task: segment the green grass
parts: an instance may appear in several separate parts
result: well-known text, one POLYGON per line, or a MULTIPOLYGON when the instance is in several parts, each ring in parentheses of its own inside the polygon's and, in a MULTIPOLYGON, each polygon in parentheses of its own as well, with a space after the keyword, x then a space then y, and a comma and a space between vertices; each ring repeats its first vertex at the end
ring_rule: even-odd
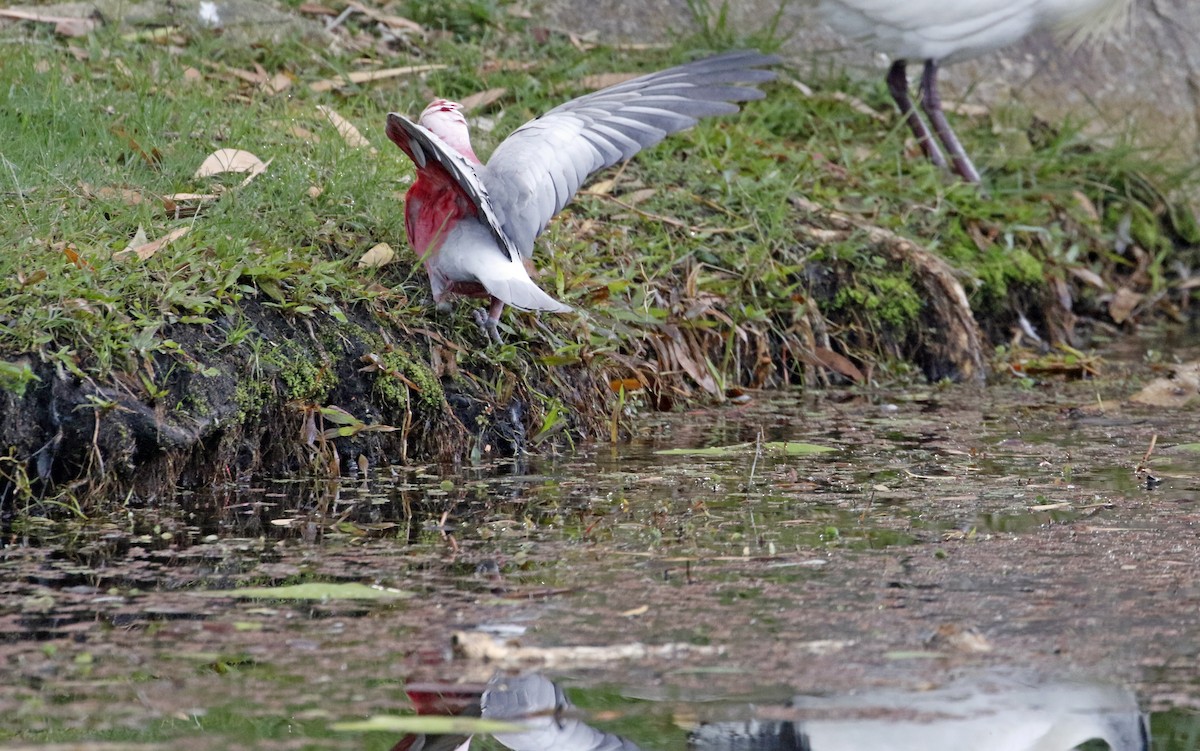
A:
MULTIPOLYGON (((449 352, 458 369, 444 377, 490 394, 500 406, 516 387, 534 397, 530 426, 553 423, 565 412, 593 409, 602 423, 609 406, 571 394, 579 369, 623 377, 636 370, 662 393, 696 385, 661 355, 663 342, 682 336, 709 386, 795 382, 800 371, 755 379, 756 359, 778 352, 811 297, 829 321, 835 346, 863 360, 897 364, 921 325, 922 296, 909 271, 865 251, 859 237, 820 246, 798 240, 791 196, 800 196, 914 239, 957 267, 980 320, 1007 322, 1045 298, 1047 278, 1069 279, 1071 267, 1085 267, 1111 280, 1125 277, 1137 261, 1113 249, 1123 233, 1147 252, 1139 292, 1163 291, 1179 247, 1199 239, 1188 209, 1172 197, 1187 186, 1183 176, 1129 146, 1095 147, 1070 127, 1037 127, 1027 113, 1000 111, 1007 139, 993 136, 993 121, 955 118, 966 143, 985 170, 988 192, 956 182, 925 163, 904 157, 905 137, 881 81, 805 80, 816 92, 808 98, 784 79, 736 117, 713 119, 640 155, 621 172, 613 197, 639 201, 633 210, 603 197, 579 196, 539 242, 540 283, 584 312, 581 318, 506 314, 506 345, 486 349, 463 300, 449 319, 433 312, 424 278, 404 240, 402 198, 413 168, 382 134, 386 111, 418 112, 432 95, 458 98, 492 87, 508 89, 499 104, 482 113, 495 128, 475 131, 476 150, 485 157, 505 133, 566 98, 585 93, 578 80, 591 73, 664 68, 710 46, 738 43, 718 16, 700 38, 675 49, 631 52, 600 47, 584 53, 559 33, 540 38, 496 3, 459 1, 419 20, 446 33, 414 42, 419 58, 397 47, 332 48, 311 38, 245 45, 202 30, 179 30, 168 45, 121 36, 129 30, 108 28, 69 44, 43 27, 11 24, 2 30, 0 198, 0 387, 17 395, 39 388, 37 364, 98 382, 118 381, 145 401, 168 400, 176 373, 211 374, 211 352, 238 352, 242 379, 277 379, 279 389, 243 388, 248 418, 272 397, 321 403, 333 386, 330 363, 278 357, 289 348, 310 351, 309 330, 329 353, 372 325, 384 338, 367 337, 378 350, 398 336, 396 363, 428 355, 425 338, 404 333, 424 327, 463 347, 449 352), (446 65, 442 71, 315 94, 306 84, 352 70, 429 62, 446 65), (193 179, 201 160, 218 148, 244 149, 271 163, 265 173, 240 188, 241 175, 193 179), (162 195, 219 191, 223 194, 196 217, 172 219, 163 208, 162 195), (190 231, 144 262, 114 257, 142 230, 151 241, 183 226, 190 231), (316 110, 330 106, 357 126, 378 152, 349 146, 316 110), (228 72, 256 67, 294 80, 284 93, 266 94, 228 72), (400 262, 378 270, 358 270, 354 261, 381 240, 396 248, 400 262), (287 321, 299 343, 272 340, 260 330, 263 310, 287 321), (871 117, 834 95, 843 91, 883 116, 871 117)), ((1102 314, 1097 290, 1076 288, 1078 309, 1102 314)), ((372 34, 374 26, 354 16, 346 24, 356 34, 372 34)), ((407 397, 382 388, 379 396, 399 406, 407 397)))

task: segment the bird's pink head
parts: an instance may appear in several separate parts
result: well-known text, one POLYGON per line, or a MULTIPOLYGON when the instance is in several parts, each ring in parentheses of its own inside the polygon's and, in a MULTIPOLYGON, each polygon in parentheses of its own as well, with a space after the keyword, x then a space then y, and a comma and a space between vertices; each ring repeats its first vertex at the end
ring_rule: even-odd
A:
POLYGON ((436 99, 425 108, 419 118, 419 124, 438 136, 451 147, 475 164, 480 163, 471 146, 466 118, 462 113, 462 105, 445 99, 436 99))

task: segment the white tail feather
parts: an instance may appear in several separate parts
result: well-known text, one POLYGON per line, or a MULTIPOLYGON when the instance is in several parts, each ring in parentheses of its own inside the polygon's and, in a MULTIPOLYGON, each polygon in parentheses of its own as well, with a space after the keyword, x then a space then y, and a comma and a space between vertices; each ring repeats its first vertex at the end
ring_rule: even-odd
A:
POLYGON ((526 310, 539 310, 560 313, 573 312, 573 308, 557 300, 545 292, 529 279, 509 278, 505 279, 481 280, 488 292, 510 306, 526 310))

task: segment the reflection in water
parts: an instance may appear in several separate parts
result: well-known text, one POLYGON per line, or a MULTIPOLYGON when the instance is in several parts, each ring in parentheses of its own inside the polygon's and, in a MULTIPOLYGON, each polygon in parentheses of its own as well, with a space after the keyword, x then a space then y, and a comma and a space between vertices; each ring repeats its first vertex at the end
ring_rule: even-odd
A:
MULTIPOLYGON (((1068 751, 1088 742, 1103 742, 1113 751, 1149 751, 1148 723, 1130 690, 1113 686, 1082 683, 1039 683, 989 675, 985 680, 964 681, 930 691, 913 692, 886 690, 832 697, 798 696, 784 707, 757 707, 754 719, 702 724, 689 735, 689 750, 694 751, 854 751, 865 749, 889 749, 902 751, 1068 751)), ((561 687, 540 675, 528 674, 518 677, 498 676, 489 682, 476 709, 484 719, 521 721, 527 730, 495 735, 496 741, 515 751, 635 751, 639 748, 626 738, 590 727, 577 717, 561 687)), ((436 737, 421 745, 400 743, 397 748, 467 748, 463 738, 436 737)))
POLYGON ((914 692, 886 690, 836 697, 797 696, 782 713, 763 712, 778 718, 774 721, 724 722, 702 726, 692 736, 693 748, 709 751, 761 751, 808 748, 812 751, 848 751, 852 749, 890 749, 900 751, 1066 751, 1090 741, 1104 741, 1112 751, 1149 751, 1148 723, 1130 690, 1113 686, 1081 683, 1033 683, 992 676, 983 681, 961 682, 930 691, 914 692))

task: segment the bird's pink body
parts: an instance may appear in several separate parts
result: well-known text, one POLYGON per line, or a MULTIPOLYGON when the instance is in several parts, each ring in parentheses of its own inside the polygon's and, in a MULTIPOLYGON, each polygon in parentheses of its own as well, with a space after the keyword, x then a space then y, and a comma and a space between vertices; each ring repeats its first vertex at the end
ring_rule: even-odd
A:
POLYGON ((737 112, 736 102, 760 98, 763 92, 748 85, 773 80, 774 74, 760 68, 777 60, 751 51, 724 54, 654 73, 569 101, 519 128, 497 147, 486 165, 477 158, 472 147, 461 105, 440 98, 428 104, 416 123, 394 112, 388 115, 387 134, 417 166, 417 177, 406 196, 406 236, 428 271, 434 300, 441 304, 449 294, 491 298, 488 314, 481 322, 495 340, 498 319, 505 304, 532 311, 569 312, 573 309, 550 296, 532 281, 529 266, 535 239, 590 175, 696 123, 700 117, 737 112))
MULTIPOLYGON (((405 195, 405 219, 406 233, 413 249, 424 261, 428 272, 431 276, 439 274, 436 255, 447 237, 449 229, 465 219, 477 219, 478 211, 469 198, 459 189, 452 176, 443 169, 427 167, 417 171, 417 178, 405 195)), ((460 111, 461 105, 438 98, 423 111, 418 123, 440 138, 474 165, 481 165, 470 145, 466 122, 460 111)), ((480 282, 458 281, 442 278, 440 286, 444 293, 434 301, 441 303, 446 293, 485 298, 491 296, 480 282)))

